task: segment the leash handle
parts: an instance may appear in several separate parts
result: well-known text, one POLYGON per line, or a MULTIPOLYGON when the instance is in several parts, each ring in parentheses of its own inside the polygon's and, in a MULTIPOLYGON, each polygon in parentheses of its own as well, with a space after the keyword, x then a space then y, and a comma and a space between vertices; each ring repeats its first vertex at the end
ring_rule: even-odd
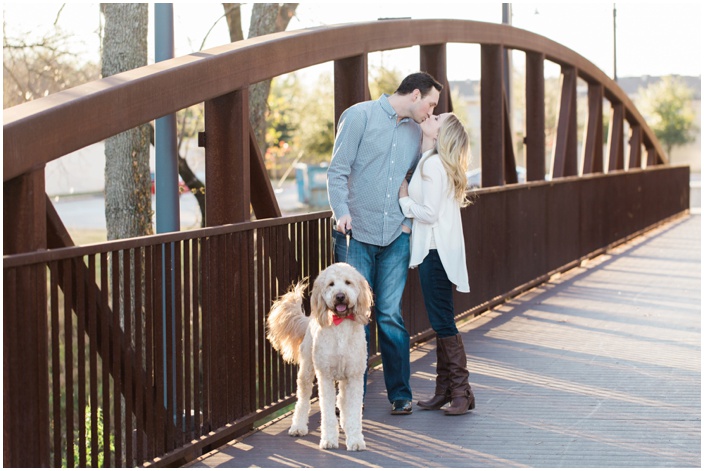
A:
MULTIPOLYGON (((346 249, 345 262, 347 261, 349 253, 350 240, 352 236, 352 230, 350 229, 346 229, 344 233, 346 240, 346 249)), ((339 229, 337 224, 337 220, 333 217, 331 219, 333 230, 342 233, 339 229)))
POLYGON ((346 242, 346 260, 348 259, 349 253, 350 239, 352 234, 352 230, 350 229, 345 232, 346 242))

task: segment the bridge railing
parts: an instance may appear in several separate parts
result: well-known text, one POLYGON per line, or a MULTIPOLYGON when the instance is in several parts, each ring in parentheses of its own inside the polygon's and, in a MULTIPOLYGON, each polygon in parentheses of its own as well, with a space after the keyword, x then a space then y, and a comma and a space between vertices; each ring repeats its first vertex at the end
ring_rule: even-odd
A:
MULTIPOLYGON (((458 313, 469 316, 665 219, 688 210, 688 167, 668 167, 661 147, 632 103, 614 82, 581 56, 546 38, 507 26, 454 20, 393 20, 282 33, 235 43, 112 76, 4 111, 4 464, 8 466, 98 466, 170 465, 196 455, 251 428, 255 423, 293 401, 295 369, 283 364, 264 339, 264 317, 272 300, 303 276, 313 277, 331 261, 329 211, 283 219, 248 122, 248 84, 324 62, 334 61, 336 118, 351 104, 368 98, 367 55, 371 52, 420 45, 420 66, 447 85, 447 43, 481 44, 481 161, 483 184, 475 204, 463 211, 472 294, 455 294, 458 313), (76 247, 44 191, 44 164, 135 126, 205 101, 206 229, 76 247), (526 52, 526 162, 528 183, 516 186, 517 174, 503 74, 503 52, 508 49, 526 52), (556 62, 562 69, 561 97, 553 156, 545 156, 544 61, 556 62), (588 106, 582 156, 578 156, 576 95, 578 78, 588 82, 588 106), (603 101, 613 108, 606 155, 603 154, 603 101), (626 155, 624 128, 632 130, 626 155), (251 222, 250 204, 259 220, 251 222)), ((416 342, 430 336, 416 274, 412 271, 403 301, 404 319, 416 342)), ((437 112, 453 110, 448 93, 443 93, 437 112)))

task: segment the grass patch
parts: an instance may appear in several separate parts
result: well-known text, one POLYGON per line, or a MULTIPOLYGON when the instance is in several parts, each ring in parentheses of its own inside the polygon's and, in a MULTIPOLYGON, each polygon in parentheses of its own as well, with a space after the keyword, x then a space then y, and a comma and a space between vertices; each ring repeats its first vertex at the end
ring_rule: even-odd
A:
POLYGON ((68 230, 74 242, 77 246, 81 246, 91 244, 105 242, 107 241, 107 229, 74 229, 72 230, 68 230))

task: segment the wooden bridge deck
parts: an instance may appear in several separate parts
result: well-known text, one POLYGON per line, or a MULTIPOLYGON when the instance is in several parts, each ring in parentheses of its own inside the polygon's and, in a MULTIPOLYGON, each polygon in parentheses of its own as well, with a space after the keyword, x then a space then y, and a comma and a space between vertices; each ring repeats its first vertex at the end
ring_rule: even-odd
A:
MULTIPOLYGON (((342 442, 339 450, 325 451, 318 450, 320 413, 315 403, 310 417, 311 433, 303 438, 288 437, 289 415, 190 463, 188 467, 466 467, 701 467, 701 215, 692 215, 676 220, 615 249, 461 326, 468 357, 470 380, 477 397, 477 409, 465 416, 447 417, 440 412, 416 410, 409 416, 390 416, 380 370, 370 373, 364 416, 364 429, 367 451, 347 452, 342 442)), ((433 391, 435 341, 412 350, 412 387, 417 400, 433 391)))

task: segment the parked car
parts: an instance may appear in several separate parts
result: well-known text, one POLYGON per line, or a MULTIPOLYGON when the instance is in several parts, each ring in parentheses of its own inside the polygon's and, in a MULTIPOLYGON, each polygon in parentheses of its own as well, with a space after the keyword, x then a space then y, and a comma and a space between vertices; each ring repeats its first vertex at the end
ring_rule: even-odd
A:
MULTIPOLYGON (((479 167, 474 169, 470 170, 466 173, 467 177, 467 189, 480 188, 481 186, 481 167, 479 167)), ((526 183, 526 171, 525 167, 517 166, 516 168, 518 180, 518 183, 526 183)))

